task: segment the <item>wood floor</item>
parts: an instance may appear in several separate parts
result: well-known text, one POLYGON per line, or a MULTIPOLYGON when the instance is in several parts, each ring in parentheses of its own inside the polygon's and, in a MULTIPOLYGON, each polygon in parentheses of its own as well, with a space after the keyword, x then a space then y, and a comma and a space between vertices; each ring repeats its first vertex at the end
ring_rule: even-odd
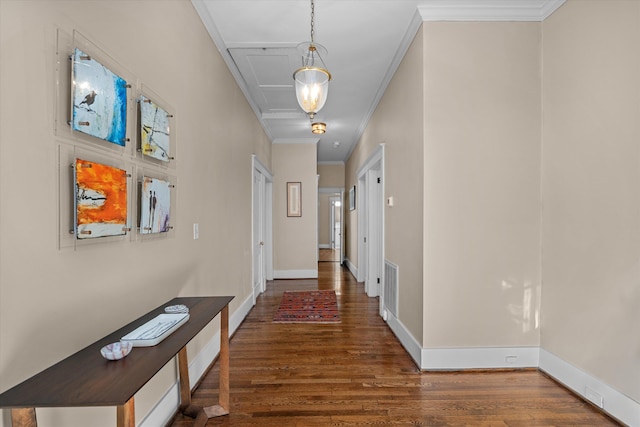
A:
POLYGON ((335 262, 340 260, 340 249, 320 249, 319 252, 319 261, 322 262, 335 262))
MULTIPOLYGON (((419 371, 414 363, 377 313, 378 298, 367 298, 362 284, 357 284, 349 272, 336 262, 319 262, 319 280, 278 280, 269 283, 267 289, 233 337, 230 344, 230 415, 209 420, 207 426, 294 426, 305 427, 328 426, 483 426, 487 427, 546 426, 619 426, 537 370, 468 372, 462 373, 424 373, 419 371), (271 320, 284 290, 310 290, 315 289, 335 289, 343 323, 337 324, 275 324, 271 320)), ((217 402, 218 369, 217 362, 194 392, 193 404, 206 406, 217 402)), ((190 427, 192 420, 178 415, 170 427, 190 427)))

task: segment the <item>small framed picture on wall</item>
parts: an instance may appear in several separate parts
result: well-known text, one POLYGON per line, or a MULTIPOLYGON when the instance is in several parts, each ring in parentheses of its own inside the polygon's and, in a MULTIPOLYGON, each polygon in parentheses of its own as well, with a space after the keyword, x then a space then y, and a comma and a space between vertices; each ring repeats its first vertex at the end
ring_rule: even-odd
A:
POLYGON ((301 206, 301 182, 287 182, 287 217, 302 217, 301 206))
POLYGON ((356 208, 356 186, 354 185, 349 191, 349 210, 355 210, 356 208))

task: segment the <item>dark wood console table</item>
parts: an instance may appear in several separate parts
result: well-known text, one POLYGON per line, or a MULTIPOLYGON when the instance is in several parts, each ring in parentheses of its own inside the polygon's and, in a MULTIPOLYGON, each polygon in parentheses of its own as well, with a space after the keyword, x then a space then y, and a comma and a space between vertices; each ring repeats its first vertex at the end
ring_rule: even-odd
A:
POLYGON ((209 418, 229 414, 229 352, 228 305, 234 296, 217 297, 189 297, 175 298, 118 330, 10 389, 0 395, 0 408, 11 408, 12 427, 37 427, 36 407, 72 407, 117 406, 117 427, 135 427, 134 395, 166 364, 177 354, 180 378, 181 410, 185 415, 195 418, 194 426, 204 426, 209 418), (202 408, 191 405, 191 394, 186 347, 187 343, 219 314, 221 315, 219 364, 220 362, 219 401, 218 405, 202 408), (164 306, 183 304, 190 308, 190 319, 155 347, 134 347, 129 355, 119 361, 108 361, 101 356, 100 349, 107 344, 118 341, 128 333, 164 312, 164 306))

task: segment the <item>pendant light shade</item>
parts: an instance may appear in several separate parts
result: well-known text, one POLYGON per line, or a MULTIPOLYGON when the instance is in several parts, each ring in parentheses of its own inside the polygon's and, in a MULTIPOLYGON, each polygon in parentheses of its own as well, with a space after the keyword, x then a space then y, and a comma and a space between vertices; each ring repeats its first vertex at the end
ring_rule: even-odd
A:
POLYGON ((302 57, 302 67, 296 70, 293 75, 297 100, 301 108, 312 120, 316 113, 322 109, 327 99, 329 82, 331 79, 331 75, 324 64, 322 57, 326 55, 326 49, 322 46, 314 42, 314 1, 311 0, 311 41, 298 44, 298 50, 302 57))
POLYGON ((328 84, 330 79, 330 75, 327 70, 315 67, 303 67, 296 71, 294 75, 297 100, 303 111, 313 117, 324 105, 327 99, 328 91, 328 84))
POLYGON ((324 134, 326 131, 326 123, 320 122, 316 122, 312 123, 312 133, 317 134, 324 134))

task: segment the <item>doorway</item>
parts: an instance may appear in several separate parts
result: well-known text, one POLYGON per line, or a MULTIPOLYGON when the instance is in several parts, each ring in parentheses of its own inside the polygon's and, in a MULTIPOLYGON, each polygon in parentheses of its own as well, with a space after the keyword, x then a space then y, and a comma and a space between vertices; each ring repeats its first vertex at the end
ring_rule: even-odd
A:
POLYGON ((252 276, 252 297, 253 303, 255 306, 257 296, 266 290, 266 281, 273 279, 272 246, 272 176, 269 170, 253 154, 252 159, 253 164, 252 173, 252 257, 253 261, 252 276))
POLYGON ((357 176, 358 183, 357 200, 357 206, 362 207, 358 215, 358 281, 365 283, 365 291, 369 297, 379 297, 379 312, 382 317, 384 309, 384 182, 384 143, 378 148, 358 171, 357 176))
POLYGON ((342 243, 342 207, 341 198, 338 196, 333 196, 329 198, 330 204, 330 234, 331 232, 330 243, 331 249, 340 250, 342 243))
POLYGON ((319 187, 318 192, 318 209, 319 261, 336 261, 342 264, 345 258, 344 247, 344 208, 343 198, 344 188, 336 187, 319 187))

